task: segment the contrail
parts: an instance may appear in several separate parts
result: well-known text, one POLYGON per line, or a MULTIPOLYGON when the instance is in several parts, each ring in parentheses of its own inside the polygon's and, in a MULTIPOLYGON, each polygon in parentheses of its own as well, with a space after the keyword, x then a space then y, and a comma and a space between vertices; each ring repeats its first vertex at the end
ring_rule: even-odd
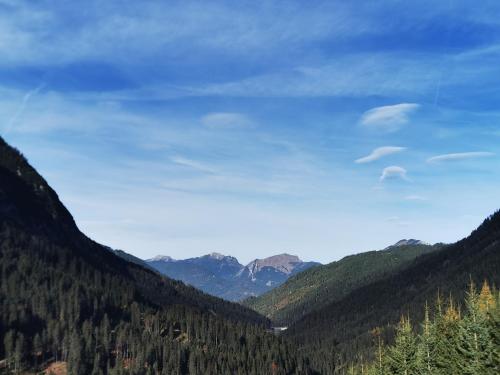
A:
POLYGON ((8 122, 5 130, 5 134, 9 133, 12 129, 16 121, 21 117, 25 110, 29 101, 32 96, 37 94, 45 85, 45 83, 42 83, 34 89, 28 92, 24 95, 21 103, 18 109, 8 122))

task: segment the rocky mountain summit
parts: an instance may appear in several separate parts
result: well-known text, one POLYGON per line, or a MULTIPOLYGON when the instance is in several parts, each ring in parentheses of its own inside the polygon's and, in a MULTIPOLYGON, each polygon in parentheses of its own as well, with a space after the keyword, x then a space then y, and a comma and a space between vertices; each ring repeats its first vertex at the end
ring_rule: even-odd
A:
POLYGON ((297 256, 284 253, 261 259, 256 259, 245 266, 234 257, 213 252, 204 256, 178 260, 172 258, 168 256, 157 256, 145 261, 148 265, 163 274, 196 287, 210 294, 234 301, 243 299, 250 296, 257 296, 270 290, 286 281, 291 276, 299 272, 319 264, 315 262, 304 262, 297 256))

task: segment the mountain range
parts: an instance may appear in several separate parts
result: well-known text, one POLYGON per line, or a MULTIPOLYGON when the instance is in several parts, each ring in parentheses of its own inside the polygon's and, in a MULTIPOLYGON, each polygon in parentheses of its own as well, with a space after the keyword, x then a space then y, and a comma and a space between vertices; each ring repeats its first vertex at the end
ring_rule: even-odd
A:
POLYGON ((267 332, 270 321, 250 309, 206 294, 192 287, 166 277, 141 265, 140 261, 117 253, 91 240, 80 231, 70 213, 61 202, 56 193, 18 151, 0 139, 0 373, 50 373, 57 366, 58 373, 79 375, 117 373, 140 374, 172 374, 267 373, 271 367, 280 373, 301 374, 312 373, 306 360, 287 342, 267 332))
POLYGON ((167 256, 158 256, 144 261, 148 266, 173 279, 180 280, 209 294, 233 301, 238 301, 251 296, 258 296, 280 285, 290 277, 302 271, 320 265, 316 262, 304 262, 296 256, 285 253, 262 259, 256 259, 246 265, 241 265, 235 257, 223 255, 215 252, 204 256, 181 260, 177 260, 167 256))
MULTIPOLYGON (((467 237, 453 244, 428 245, 416 240, 403 240, 385 249, 353 255, 326 265, 303 262, 295 256, 284 254, 254 261, 243 267, 235 258, 216 253, 184 260, 160 257, 145 261, 119 250, 114 250, 93 241, 79 230, 72 216, 46 181, 27 161, 22 154, 0 138, 0 373, 48 373, 57 366, 61 374, 229 374, 288 374, 323 375, 345 373, 349 363, 373 360, 375 335, 385 343, 392 343, 402 317, 417 329, 428 313, 439 317, 443 308, 453 313, 442 318, 450 320, 443 326, 449 330, 458 318, 469 284, 480 284, 487 280, 492 286, 500 285, 500 210, 490 216, 467 237), (229 293, 224 297, 236 299, 246 292, 240 285, 258 285, 253 289, 246 289, 247 293, 259 293, 278 284, 282 284, 258 297, 247 298, 241 305, 207 294, 189 285, 196 282, 215 293, 229 293), (192 280, 182 283, 159 273, 167 271, 192 280), (277 336, 271 329, 273 325, 287 325, 277 336), (240 289, 231 289, 231 282, 240 289)), ((491 311, 489 321, 495 336, 480 339, 499 349, 500 318, 497 310, 491 311)), ((493 370, 498 369, 499 359, 489 358, 493 370)), ((461 332, 457 333, 473 340, 475 332, 461 332)), ((498 296, 498 290, 493 287, 493 296, 498 296)))

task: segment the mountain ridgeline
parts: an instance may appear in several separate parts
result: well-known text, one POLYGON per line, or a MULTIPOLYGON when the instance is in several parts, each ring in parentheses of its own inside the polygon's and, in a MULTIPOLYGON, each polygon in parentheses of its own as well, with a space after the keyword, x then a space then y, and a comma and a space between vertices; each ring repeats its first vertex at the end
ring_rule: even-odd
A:
MULTIPOLYGON (((396 327, 402 316, 413 322, 423 322, 425 310, 424 306, 428 305, 431 313, 435 313, 438 308, 434 305, 436 300, 450 300, 454 309, 461 310, 469 284, 482 285, 485 280, 491 285, 500 285, 500 210, 487 219, 466 238, 454 244, 446 245, 418 257, 399 271, 355 289, 340 299, 316 309, 295 322, 286 332, 285 336, 289 337, 301 348, 301 352, 309 355, 316 369, 323 373, 332 373, 351 362, 361 362, 373 358, 374 330, 379 332, 379 336, 387 343, 392 343, 396 327)), ((496 357, 496 366, 500 366, 500 358, 496 357)), ((500 326, 496 325, 497 336, 500 331, 500 326)), ((451 373, 445 369, 442 373, 451 373)))
POLYGON ((203 257, 180 260, 163 257, 145 261, 98 244, 80 232, 71 215, 47 183, 20 153, 0 139, 0 373, 36 373, 49 369, 62 374, 159 374, 163 375, 232 374, 312 375, 324 374, 451 374, 465 367, 470 374, 497 374, 500 364, 498 357, 500 324, 497 287, 500 283, 500 211, 494 214, 466 238, 454 244, 427 245, 415 240, 403 240, 383 250, 353 255, 324 266, 305 262, 286 254, 254 261, 244 267, 234 258, 214 253, 203 257), (268 291, 259 297, 247 298, 242 306, 205 293, 171 277, 179 279, 206 291, 233 300, 268 291), (492 290, 483 286, 479 297, 465 299, 469 284, 482 285, 486 279, 492 290), (271 324, 288 325, 288 329, 279 335, 271 334, 271 324), (431 335, 417 328, 422 321, 436 331, 431 335), (435 356, 422 357, 423 349, 436 348, 435 356), (448 300, 446 313, 442 315, 443 300, 448 300), (461 357, 450 361, 448 352, 461 357), (415 373, 409 365, 424 369, 415 373))
POLYGON ((151 267, 171 278, 182 281, 197 288, 209 294, 233 301, 238 301, 251 296, 258 296, 280 285, 290 277, 309 268, 319 265, 315 262, 304 262, 296 256, 287 254, 281 254, 262 259, 256 259, 245 266, 239 263, 236 258, 216 253, 212 253, 205 256, 180 260, 176 260, 166 256, 160 256, 144 261, 151 267))
POLYGON ((243 303, 271 319, 274 324, 288 326, 300 319, 311 312, 341 299, 359 287, 369 284, 395 273, 400 272, 419 256, 438 250, 442 245, 428 245, 416 240, 402 240, 384 250, 367 252, 345 257, 341 260, 307 270, 292 277, 284 284, 259 297, 246 299, 243 303))
POLYGON ((252 310, 205 294, 180 282, 165 277, 138 264, 126 261, 107 248, 91 240, 79 231, 71 215, 59 200, 57 195, 21 154, 0 139, 0 371, 19 373, 28 370, 42 370, 55 362, 72 374, 220 374, 233 373, 264 374, 271 370, 278 374, 311 373, 306 360, 283 338, 267 333, 268 321, 252 310))

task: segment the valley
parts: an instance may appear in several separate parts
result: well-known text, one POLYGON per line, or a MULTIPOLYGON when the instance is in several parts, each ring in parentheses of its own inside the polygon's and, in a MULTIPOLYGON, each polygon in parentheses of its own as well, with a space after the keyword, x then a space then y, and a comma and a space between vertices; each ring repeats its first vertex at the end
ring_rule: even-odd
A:
MULTIPOLYGON (((72 374, 128 373, 141 374, 146 369, 163 374, 215 374, 242 371, 249 374, 263 374, 271 368, 274 373, 307 374, 334 374, 349 365, 366 366, 375 358, 374 329, 382 342, 391 344, 411 322, 421 322, 427 319, 421 307, 446 295, 448 307, 459 311, 470 305, 471 294, 466 293, 468 284, 480 285, 486 281, 492 285, 491 297, 487 303, 495 311, 500 264, 500 212, 495 213, 468 237, 454 244, 429 245, 416 240, 402 240, 382 250, 356 254, 325 265, 301 261, 298 257, 286 254, 256 260, 244 267, 233 257, 213 253, 197 258, 176 260, 164 255, 144 261, 123 251, 114 250, 96 243, 79 231, 71 215, 48 184, 28 163, 22 154, 1 140, 0 145, 0 274, 1 278, 0 331, 3 340, 0 349, 3 369, 16 373, 23 369, 57 368, 72 374), (230 300, 238 300, 252 294, 240 304, 215 297, 211 294, 230 300)), ((440 312, 431 306, 434 316, 440 312)), ((485 329, 496 332, 489 324, 485 329)))

